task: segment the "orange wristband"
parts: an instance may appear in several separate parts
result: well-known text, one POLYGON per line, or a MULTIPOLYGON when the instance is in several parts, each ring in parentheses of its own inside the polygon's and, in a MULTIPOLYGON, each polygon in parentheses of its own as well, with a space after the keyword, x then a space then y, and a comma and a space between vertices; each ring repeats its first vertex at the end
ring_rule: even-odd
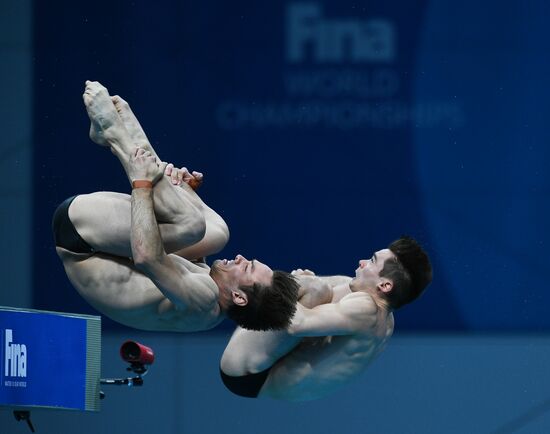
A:
POLYGON ((151 181, 145 180, 136 180, 132 181, 132 189, 145 188, 153 188, 153 184, 151 181))
POLYGON ((196 191, 199 188, 200 184, 200 183, 193 178, 193 179, 190 180, 188 184, 192 189, 196 191))

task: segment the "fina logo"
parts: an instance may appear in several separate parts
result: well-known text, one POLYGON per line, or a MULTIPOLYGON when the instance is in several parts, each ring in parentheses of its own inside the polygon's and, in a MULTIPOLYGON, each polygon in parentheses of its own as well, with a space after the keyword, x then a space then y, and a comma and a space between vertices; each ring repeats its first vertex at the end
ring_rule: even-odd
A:
POLYGON ((13 331, 10 329, 5 329, 5 376, 16 377, 27 377, 27 350, 26 345, 13 343, 13 331))
POLYGON ((394 60, 396 55, 396 41, 394 25, 387 20, 381 19, 360 20, 354 19, 335 19, 331 20, 323 18, 321 5, 314 3, 295 3, 288 6, 286 16, 287 60, 292 63, 305 62, 307 48, 311 46, 312 60, 317 63, 337 63, 346 61, 354 63, 371 62, 390 62, 394 60))

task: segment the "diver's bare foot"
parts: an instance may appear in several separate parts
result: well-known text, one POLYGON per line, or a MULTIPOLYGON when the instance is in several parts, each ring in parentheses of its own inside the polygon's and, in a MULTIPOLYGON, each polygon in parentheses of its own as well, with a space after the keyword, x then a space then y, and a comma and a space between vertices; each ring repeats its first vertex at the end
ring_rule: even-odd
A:
POLYGON ((106 88, 98 82, 86 81, 86 86, 83 98, 86 109, 91 122, 90 131, 90 139, 99 145, 108 147, 110 146, 106 137, 113 128, 125 128, 113 104, 106 88))
POLYGON ((137 146, 142 147, 154 153, 148 139, 135 115, 126 101, 118 95, 116 95, 111 97, 112 102, 122 121, 132 139, 133 143, 137 146))

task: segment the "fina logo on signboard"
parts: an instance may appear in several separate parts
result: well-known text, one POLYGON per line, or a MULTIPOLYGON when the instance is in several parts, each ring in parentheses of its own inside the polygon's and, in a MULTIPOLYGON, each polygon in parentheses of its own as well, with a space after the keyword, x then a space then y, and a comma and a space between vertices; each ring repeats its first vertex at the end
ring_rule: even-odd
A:
MULTIPOLYGON (((14 337, 13 330, 9 329, 6 329, 4 335, 5 339, 4 346, 4 376, 19 379, 27 377, 27 348, 25 344, 14 342, 14 337)), ((5 380, 3 385, 10 387, 26 387, 26 381, 19 381, 5 380)))

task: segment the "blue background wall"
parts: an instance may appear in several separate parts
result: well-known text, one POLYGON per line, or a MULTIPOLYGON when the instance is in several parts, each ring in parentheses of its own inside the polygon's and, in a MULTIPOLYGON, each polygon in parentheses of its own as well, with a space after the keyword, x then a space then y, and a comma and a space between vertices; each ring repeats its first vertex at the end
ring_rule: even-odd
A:
POLYGON ((227 219, 233 236, 222 257, 240 253, 261 259, 277 268, 309 267, 321 274, 352 274, 357 262, 406 232, 424 242, 434 261, 435 280, 423 298, 397 315, 398 328, 410 330, 547 330, 550 326, 550 316, 545 314, 550 295, 546 289, 546 259, 549 177, 544 169, 548 155, 546 119, 549 32, 545 24, 548 13, 546 2, 453 2, 312 1, 259 2, 242 0, 231 2, 209 0, 198 2, 118 2, 96 1, 93 6, 73 2, 36 2, 34 6, 34 270, 34 304, 41 308, 92 312, 71 288, 54 253, 49 226, 50 217, 57 204, 69 195, 99 190, 130 191, 122 171, 113 156, 87 139, 88 120, 80 98, 86 78, 100 81, 130 102, 163 159, 207 173, 202 196, 227 219), (43 282, 54 282, 55 290, 43 291, 43 282))

